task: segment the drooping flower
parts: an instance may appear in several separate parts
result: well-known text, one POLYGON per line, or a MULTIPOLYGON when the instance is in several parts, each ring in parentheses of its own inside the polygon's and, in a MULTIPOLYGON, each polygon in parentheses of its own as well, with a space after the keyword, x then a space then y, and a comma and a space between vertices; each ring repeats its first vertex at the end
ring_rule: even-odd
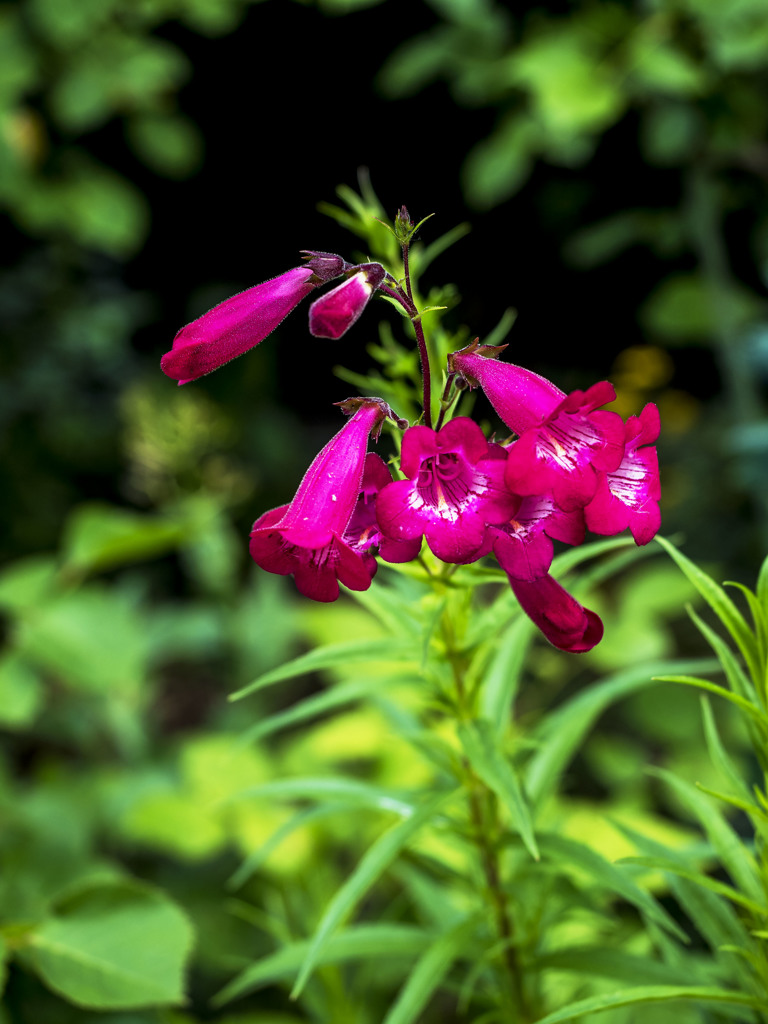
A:
POLYGON ((438 432, 424 426, 409 427, 402 438, 401 469, 408 479, 395 481, 382 488, 376 502, 376 515, 384 536, 397 541, 420 539, 423 534, 433 554, 447 563, 469 563, 489 552, 492 542, 488 524, 501 523, 508 519, 518 500, 504 485, 505 451, 499 446, 489 444, 478 425, 464 416, 452 420, 438 432))
POLYGON ((493 540, 493 553, 510 579, 531 582, 548 574, 554 554, 553 539, 573 545, 582 544, 585 535, 584 512, 580 509, 566 512, 560 509, 550 495, 536 495, 518 498, 518 505, 509 520, 492 528, 493 540))
MULTIPOLYGON (((608 381, 597 383, 584 392, 578 390, 567 395, 546 379, 521 367, 489 358, 474 344, 450 356, 450 368, 466 380, 470 387, 480 386, 506 425, 520 437, 510 449, 506 467, 506 479, 509 489, 521 495, 551 493, 560 508, 570 510, 585 506, 595 494, 599 471, 609 472, 619 468, 624 448, 624 425, 618 413, 595 410, 615 398, 615 391, 608 381)), ((497 355, 500 349, 485 349, 491 355, 497 355)))
POLYGON ((165 374, 183 384, 203 376, 255 346, 271 333, 302 299, 320 285, 340 275, 347 265, 341 257, 323 252, 309 252, 310 257, 305 264, 246 290, 226 300, 180 330, 174 339, 172 349, 161 358, 161 368, 165 374))
POLYGON ((314 337, 338 339, 357 321, 374 292, 386 277, 385 268, 376 262, 355 268, 353 273, 343 282, 314 301, 310 307, 309 318, 309 330, 314 337))
POLYGON ((655 535, 661 526, 661 517, 658 503, 660 494, 658 459, 655 447, 650 446, 659 437, 660 421, 657 407, 649 402, 638 416, 630 416, 625 426, 625 446, 622 461, 614 471, 600 475, 595 496, 585 509, 587 525, 595 533, 613 535, 628 527, 638 545, 646 545, 655 535))
POLYGON ((603 624, 598 615, 583 606, 555 580, 548 574, 532 581, 523 581, 510 577, 510 584, 523 610, 555 648, 571 653, 581 653, 592 649, 603 637, 603 624))
POLYGON ((268 511, 255 522, 251 533, 250 552, 257 564, 268 571, 283 575, 293 574, 297 587, 302 594, 319 601, 333 601, 339 596, 339 582, 354 590, 367 590, 376 569, 375 560, 358 543, 350 544, 345 536, 361 490, 368 437, 371 432, 377 432, 384 418, 392 412, 380 399, 353 399, 341 404, 346 413, 355 410, 346 424, 328 443, 314 459, 290 504, 268 511))

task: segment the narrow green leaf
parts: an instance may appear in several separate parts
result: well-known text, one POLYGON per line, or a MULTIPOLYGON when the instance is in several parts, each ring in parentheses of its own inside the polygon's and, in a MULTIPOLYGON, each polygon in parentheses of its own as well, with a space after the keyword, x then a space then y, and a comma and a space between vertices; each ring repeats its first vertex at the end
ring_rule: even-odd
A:
POLYGON ((535 860, 540 859, 530 812, 517 776, 511 763, 499 746, 499 740, 492 723, 485 720, 459 724, 458 733, 463 748, 472 768, 483 782, 493 790, 507 809, 514 828, 519 832, 528 851, 535 860))
POLYGON ((431 997, 438 989, 456 959, 471 950, 474 958, 477 954, 477 922, 472 919, 463 921, 437 938, 423 953, 416 962, 397 998, 385 1017, 383 1024, 414 1024, 431 997))
POLYGON ((51 989, 70 1001, 90 1009, 129 1009, 174 1004, 183 1001, 183 969, 192 945, 193 931, 185 915, 163 893, 132 883, 93 887, 62 903, 55 914, 46 920, 31 934, 28 946, 33 964, 43 980, 51 989))
POLYGON ((740 798, 741 802, 751 807, 750 815, 755 812, 762 813, 754 802, 751 792, 722 744, 710 703, 707 697, 701 696, 701 703, 705 738, 710 756, 714 765, 729 782, 740 798))
POLYGON ((417 654, 412 645, 408 645, 390 637, 385 639, 363 640, 327 645, 300 656, 264 674, 240 690, 230 695, 229 700, 235 701, 277 683, 312 672, 348 664, 381 661, 416 660, 417 654))
POLYGON ((392 582, 386 585, 377 579, 377 587, 364 591, 352 591, 349 596, 373 615, 384 626, 389 638, 386 642, 390 644, 397 643, 405 644, 408 640, 415 643, 421 630, 420 600, 425 594, 425 588, 397 572, 398 567, 393 567, 394 572, 389 574, 389 578, 392 582))
POLYGON ((721 664, 731 690, 758 707, 758 699, 763 700, 762 695, 756 692, 755 687, 742 668, 729 644, 705 622, 692 608, 688 608, 689 616, 713 649, 721 664))
POLYGON ((651 774, 663 779, 679 796, 698 820, 725 868, 729 873, 734 881, 748 897, 759 902, 763 895, 757 864, 738 836, 724 818, 717 807, 694 787, 670 772, 659 768, 648 769, 651 774))
POLYGON ((416 810, 408 817, 381 835, 365 854, 352 873, 330 901, 312 939, 291 995, 295 999, 301 993, 318 962, 319 957, 333 932, 352 911, 359 901, 420 829, 432 821, 439 807, 457 791, 451 790, 441 794, 416 810))
POLYGON ((354 805, 376 810, 391 811, 408 818, 414 811, 414 805, 408 798, 408 794, 397 790, 376 786, 360 780, 320 776, 316 777, 291 777, 274 780, 249 787, 229 799, 236 800, 268 796, 288 799, 341 800, 354 805))
POLYGON ((768 636, 768 610, 764 610, 757 597, 751 590, 741 583, 732 581, 725 581, 723 586, 730 586, 739 589, 745 597, 750 608, 761 657, 764 661, 766 650, 766 643, 768 636))
POLYGON ((639 856, 623 858, 619 863, 635 864, 672 873, 690 881, 749 910, 760 917, 768 914, 768 907, 750 899, 730 886, 668 858, 658 857, 639 856))
POLYGON ((250 854, 233 874, 227 883, 228 889, 235 890, 244 885, 288 836, 298 829, 314 821, 337 813, 350 811, 350 804, 340 802, 332 804, 316 806, 299 812, 286 821, 271 835, 269 839, 250 854))
POLYGON ((760 819, 763 822, 768 821, 764 812, 752 801, 749 802, 732 795, 711 788, 697 782, 696 787, 699 791, 712 797, 751 816, 753 824, 757 824, 756 819, 760 819))
POLYGON ((564 948, 536 957, 536 968, 542 970, 552 969, 572 971, 580 976, 594 976, 611 978, 618 981, 631 984, 683 984, 690 981, 691 965, 675 966, 647 957, 626 953, 616 948, 597 946, 578 946, 564 948))
POLYGON ((526 616, 519 616, 505 632, 499 640, 493 642, 492 649, 494 653, 483 672, 483 679, 479 702, 481 716, 493 724, 497 736, 502 736, 508 726, 526 658, 536 628, 526 616))
POLYGON ((757 585, 757 596, 762 608, 766 610, 766 614, 768 614, 768 556, 766 556, 759 571, 757 585))
MULTIPOLYGON (((742 920, 730 904, 707 889, 699 886, 687 879, 675 874, 669 876, 670 890, 698 931, 713 950, 717 950, 729 944, 746 948, 750 947, 750 936, 742 920)), ((672 850, 625 825, 614 820, 613 825, 632 842, 638 850, 647 855, 674 862, 681 870, 687 870, 694 858, 689 850, 672 850)), ((733 964, 737 979, 746 990, 754 987, 754 976, 740 959, 733 964)))
MULTIPOLYGON (((418 955, 430 941, 431 934, 415 926, 382 923, 352 926, 329 938, 316 959, 316 966, 382 957, 411 958, 418 955)), ((309 952, 310 940, 303 940, 286 946, 249 966, 213 997, 212 1004, 217 1007, 265 986, 294 976, 309 952)))
POLYGON ((499 321, 487 334, 483 336, 483 344, 489 346, 497 346, 502 344, 516 321, 518 315, 517 310, 510 307, 505 309, 499 321))
POLYGON ((366 680, 337 685, 298 702, 287 709, 267 717, 245 732, 241 739, 242 744, 254 742, 293 726, 306 722, 321 715, 330 710, 355 702, 370 694, 372 690, 380 690, 380 679, 366 680))
POLYGON ((584 999, 539 1019, 535 1024, 556 1024, 577 1019, 591 1013, 596 1013, 625 1006, 678 1000, 700 1003, 727 1003, 763 1009, 768 1005, 761 999, 744 993, 711 987, 685 986, 648 986, 625 989, 619 992, 584 999))
POLYGON ((613 703, 656 683, 654 677, 661 672, 710 670, 718 664, 710 660, 651 662, 628 669, 607 678, 588 689, 583 691, 548 715, 535 738, 541 745, 529 763, 525 778, 525 788, 532 806, 536 808, 556 789, 560 776, 599 716, 613 703))
POLYGON ((551 573, 558 578, 582 563, 617 549, 634 546, 634 540, 630 537, 617 537, 582 545, 561 553, 554 558, 552 565, 551 573))
POLYGON ((538 833, 537 838, 543 855, 561 865, 572 865, 581 869, 591 876, 597 885, 625 899, 655 923, 683 941, 687 941, 687 937, 677 924, 651 895, 638 886, 623 868, 611 862, 590 847, 569 838, 552 833, 538 833))
POLYGON ((677 684, 695 687, 715 694, 735 705, 745 712, 765 730, 768 724, 762 712, 748 700, 706 679, 685 675, 654 675, 654 682, 672 682, 677 684))
POLYGON ((656 540, 669 554, 697 589, 720 619, 740 649, 752 677, 757 682, 760 678, 759 665, 756 639, 739 610, 720 586, 665 538, 657 535, 656 540))

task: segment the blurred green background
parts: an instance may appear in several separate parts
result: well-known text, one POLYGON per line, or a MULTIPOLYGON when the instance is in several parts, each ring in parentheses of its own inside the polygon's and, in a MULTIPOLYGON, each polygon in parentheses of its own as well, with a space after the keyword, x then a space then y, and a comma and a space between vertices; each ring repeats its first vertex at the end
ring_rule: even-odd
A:
MULTIPOLYGON (((256 351, 183 389, 161 375, 157 362, 180 326, 232 293, 294 266, 303 247, 351 253, 351 239, 316 207, 365 167, 388 212, 405 203, 416 219, 434 211, 435 236, 466 220, 473 229, 430 269, 435 283, 456 282, 450 321, 483 338, 510 306, 518 312, 507 355, 568 389, 611 378, 624 416, 655 400, 662 413, 663 529, 718 575, 751 582, 768 541, 768 323, 765 288, 768 281, 768 10, 763 0, 663 0, 506 5, 487 0, 266 0, 28 0, 0 6, 0 200, 5 212, 0 269, 0 478, 0 582, 3 865, 6 924, 45 919, 73 887, 136 877, 171 895, 196 925, 190 1011, 88 1012, 24 956, 10 973, 4 1021, 240 1021, 266 1024, 306 1019, 270 993, 237 1018, 209 1009, 207 997, 268 944, 265 932, 305 933, 344 862, 345 829, 295 832, 240 903, 222 904, 226 878, 283 820, 269 801, 225 808, 221 801, 246 785, 287 773, 349 769, 395 786, 420 783, 425 768, 390 742, 383 716, 366 704, 273 746, 231 746, 257 718, 328 683, 316 676, 249 703, 227 705, 226 694, 319 640, 376 630, 360 609, 307 607, 284 580, 253 572, 247 558, 247 528, 263 510, 288 500, 307 463, 338 424, 332 403, 348 395, 333 366, 364 371, 377 330, 374 309, 339 344, 309 339, 301 309, 256 351)), ((682 610, 691 590, 658 556, 593 598, 606 615, 607 639, 576 663, 541 647, 531 665, 530 716, 601 672, 699 648, 682 610)), ((695 697, 654 691, 623 706, 595 737, 574 775, 573 814, 604 804, 639 815, 658 812, 658 796, 637 772, 647 761, 699 763, 700 739, 695 697)), ((187 938, 176 920, 178 956, 187 938)))

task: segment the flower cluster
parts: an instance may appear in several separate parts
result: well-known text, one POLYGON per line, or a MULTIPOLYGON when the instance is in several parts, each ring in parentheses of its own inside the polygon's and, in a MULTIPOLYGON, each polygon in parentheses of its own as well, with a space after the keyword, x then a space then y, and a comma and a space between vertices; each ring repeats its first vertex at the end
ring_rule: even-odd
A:
MULTIPOLYGON (((300 593, 319 601, 335 601, 341 583, 353 590, 367 590, 376 572, 378 559, 395 564, 418 558, 423 541, 444 564, 468 564, 492 554, 505 573, 522 608, 554 646, 570 653, 592 649, 604 631, 599 617, 576 600, 550 574, 554 540, 578 546, 587 530, 610 536, 628 528, 639 545, 650 541, 660 526, 658 463, 654 444, 659 432, 659 412, 651 403, 625 423, 617 413, 599 409, 616 397, 608 381, 567 395, 543 377, 499 358, 502 348, 473 344, 448 356, 446 391, 480 387, 515 439, 503 444, 488 440, 474 421, 461 415, 442 423, 450 402, 433 430, 425 378, 425 423, 408 426, 381 399, 360 397, 339 403, 349 419, 312 462, 291 502, 263 514, 253 525, 249 551, 258 565, 270 572, 293 576, 300 593), (395 475, 379 456, 368 452, 369 437, 377 438, 387 418, 403 430, 399 474, 395 475)), ((165 373, 185 384, 261 342, 312 289, 339 277, 345 280, 313 302, 309 314, 310 332, 317 337, 338 338, 357 320, 377 288, 399 301, 413 322, 420 345, 425 344, 409 286, 405 288, 376 263, 352 265, 333 254, 310 251, 305 264, 229 299, 180 331, 161 364, 165 373)))

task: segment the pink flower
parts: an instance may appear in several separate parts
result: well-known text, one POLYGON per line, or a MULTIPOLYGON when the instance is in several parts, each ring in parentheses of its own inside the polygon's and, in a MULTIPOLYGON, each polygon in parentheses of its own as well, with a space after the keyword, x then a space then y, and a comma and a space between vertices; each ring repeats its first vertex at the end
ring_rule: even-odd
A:
POLYGON ((494 538, 493 551, 499 563, 510 579, 532 582, 548 574, 554 554, 552 539, 575 545, 582 544, 585 534, 584 515, 581 509, 566 512, 562 511, 550 495, 526 496, 518 500, 518 506, 508 521, 492 528, 494 538))
POLYGON ((360 493, 343 538, 350 547, 372 563, 372 576, 377 569, 374 553, 380 550, 385 561, 398 563, 411 561, 420 553, 421 538, 400 541, 387 538, 382 534, 376 515, 375 504, 377 495, 384 486, 393 482, 390 470, 381 458, 374 453, 367 453, 360 493))
MULTIPOLYGON (((585 506, 594 496, 598 482, 598 471, 616 471, 622 459, 624 426, 618 413, 594 410, 616 398, 612 384, 604 381, 594 385, 585 392, 577 390, 567 395, 546 379, 521 367, 504 363, 477 353, 484 350, 474 344, 450 357, 450 368, 462 376, 471 387, 481 386, 502 420, 520 437, 509 450, 505 479, 510 490, 522 495, 551 493, 560 508, 570 510, 585 506)), ((494 355, 499 349, 487 349, 494 355)))
POLYGON ((313 302, 310 308, 309 319, 310 332, 314 337, 338 339, 357 321, 374 292, 385 278, 386 272, 381 264, 374 263, 355 268, 355 273, 342 283, 313 302))
POLYGON ((398 541, 419 539, 424 535, 430 548, 438 558, 451 563, 469 563, 489 552, 493 540, 487 524, 501 523, 508 519, 518 500, 504 485, 505 452, 501 447, 489 444, 477 424, 465 417, 453 419, 438 432, 424 426, 409 427, 402 438, 401 469, 408 479, 395 481, 382 488, 376 502, 376 514, 383 536, 398 541))
POLYGON ((268 511, 255 522, 251 533, 250 552, 257 564, 268 571, 283 575, 293 574, 299 592, 318 601, 334 601, 339 595, 339 581, 354 591, 367 589, 376 570, 376 562, 361 542, 361 533, 355 538, 348 538, 346 534, 361 491, 368 437, 391 411, 380 399, 355 399, 341 405, 347 411, 356 410, 349 420, 314 459, 290 504, 268 511))
POLYGON ((244 291, 224 301, 196 320, 182 328, 175 336, 172 349, 161 358, 161 368, 166 375, 184 384, 209 373, 258 344, 273 331, 304 297, 321 284, 341 274, 346 266, 344 259, 333 254, 309 252, 310 259, 303 265, 244 291))
POLYGON ((551 643, 558 649, 571 653, 579 653, 591 650, 603 636, 603 623, 597 615, 584 607, 548 574, 533 581, 527 582, 510 577, 510 584, 523 610, 551 643))
POLYGON ((621 463, 614 471, 601 474, 595 495, 585 510, 587 525, 595 533, 613 535, 628 527, 638 545, 646 544, 655 536, 661 525, 659 506, 660 490, 658 460, 655 447, 647 447, 659 436, 660 422, 657 406, 649 402, 638 416, 631 416, 626 423, 625 449, 621 463))

